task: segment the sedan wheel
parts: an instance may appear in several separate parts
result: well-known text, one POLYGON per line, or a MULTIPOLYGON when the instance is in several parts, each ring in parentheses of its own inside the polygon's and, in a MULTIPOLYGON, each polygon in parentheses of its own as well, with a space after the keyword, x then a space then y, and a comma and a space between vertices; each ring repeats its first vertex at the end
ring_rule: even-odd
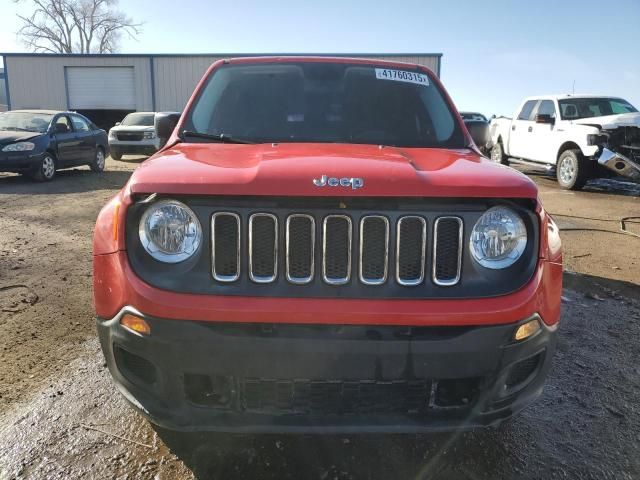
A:
POLYGON ((38 181, 48 181, 52 180, 55 176, 56 170, 56 165, 55 160, 50 154, 46 154, 42 160, 38 168, 33 175, 33 178, 38 181))
POLYGON ((104 171, 105 165, 105 156, 104 152, 102 148, 98 147, 96 151, 96 154, 93 162, 90 166, 91 170, 95 172, 100 172, 104 171))

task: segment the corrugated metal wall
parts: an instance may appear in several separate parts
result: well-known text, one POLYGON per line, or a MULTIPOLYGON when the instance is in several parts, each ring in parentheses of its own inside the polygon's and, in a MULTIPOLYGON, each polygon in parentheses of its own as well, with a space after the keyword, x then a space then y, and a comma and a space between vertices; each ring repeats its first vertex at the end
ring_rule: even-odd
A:
MULTIPOLYGON (((5 57, 12 109, 32 108, 51 109, 69 109, 64 67, 88 67, 129 66, 135 68, 136 111, 154 111, 154 95, 155 94, 155 111, 182 111, 194 88, 212 63, 227 56, 204 55, 200 56, 160 55, 123 56, 119 55, 85 56, 41 55, 9 55, 5 57)), ((407 55, 359 56, 363 57, 420 64, 430 68, 435 74, 439 74, 441 56, 436 55, 407 55)))
POLYGON ((5 56, 8 76, 11 102, 11 109, 17 109, 36 108, 41 109, 68 109, 65 76, 65 67, 90 67, 129 66, 135 68, 136 110, 152 110, 151 75, 149 58, 142 57, 102 56, 70 57, 41 55, 43 56, 5 56))

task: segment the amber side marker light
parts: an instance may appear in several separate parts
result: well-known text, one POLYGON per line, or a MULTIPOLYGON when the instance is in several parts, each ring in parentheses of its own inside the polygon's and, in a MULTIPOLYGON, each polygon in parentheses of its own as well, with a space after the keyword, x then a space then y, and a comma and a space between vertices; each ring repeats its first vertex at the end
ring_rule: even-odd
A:
POLYGON ((133 332, 138 334, 145 335, 150 335, 151 331, 150 325, 142 318, 132 314, 126 313, 120 320, 120 324, 124 327, 133 332))
POLYGON ((540 317, 536 314, 531 320, 519 326, 516 331, 514 335, 514 340, 519 341, 525 340, 530 337, 536 333, 541 329, 540 322, 540 317))

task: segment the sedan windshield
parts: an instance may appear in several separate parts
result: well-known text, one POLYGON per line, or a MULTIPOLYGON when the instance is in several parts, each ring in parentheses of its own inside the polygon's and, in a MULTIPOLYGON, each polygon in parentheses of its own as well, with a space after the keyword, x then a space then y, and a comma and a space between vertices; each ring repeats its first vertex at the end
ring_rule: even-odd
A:
POLYGON ((154 119, 155 115, 151 113, 152 114, 140 113, 134 113, 126 116, 121 124, 124 126, 154 126, 154 119))
POLYGON ((45 133, 48 129, 53 116, 52 114, 35 113, 25 112, 6 112, 4 113, 0 113, 0 130, 11 131, 21 131, 45 133))
POLYGON ((361 64, 302 62, 284 62, 247 65, 223 65, 208 80, 187 116, 185 127, 186 131, 255 143, 280 142, 312 142, 374 144, 410 147, 435 147, 464 148, 464 137, 452 111, 439 88, 428 75, 410 67, 400 69, 361 64))
POLYGON ((569 98, 558 101, 560 107, 562 119, 567 120, 578 119, 636 112, 638 110, 625 100, 618 98, 569 98))

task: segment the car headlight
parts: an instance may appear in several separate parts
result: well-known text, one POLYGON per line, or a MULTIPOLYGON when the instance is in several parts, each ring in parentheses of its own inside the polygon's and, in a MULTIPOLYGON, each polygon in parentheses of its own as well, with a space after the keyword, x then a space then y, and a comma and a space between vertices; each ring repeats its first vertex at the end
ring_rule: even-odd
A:
POLYGON ((5 146, 3 149, 4 152, 16 152, 31 151, 35 148, 35 144, 31 142, 18 142, 5 146))
POLYGON ((116 135, 115 131, 111 130, 110 129, 108 136, 111 139, 116 139, 116 135))
POLYGON ((174 200, 163 200, 151 205, 143 215, 139 225, 139 238, 145 250, 156 260, 167 263, 176 263, 186 260, 196 253, 202 240, 202 231, 200 223, 193 211, 182 203, 174 200))
POLYGON ((155 133, 150 131, 146 132, 144 132, 144 136, 143 134, 144 139, 151 139, 155 138, 155 133))
POLYGON ((502 269, 513 265, 520 257, 524 251, 527 244, 527 233, 525 225, 519 214, 507 207, 498 206, 489 209, 478 219, 471 233, 470 248, 473 258, 484 267, 492 269, 502 269))

